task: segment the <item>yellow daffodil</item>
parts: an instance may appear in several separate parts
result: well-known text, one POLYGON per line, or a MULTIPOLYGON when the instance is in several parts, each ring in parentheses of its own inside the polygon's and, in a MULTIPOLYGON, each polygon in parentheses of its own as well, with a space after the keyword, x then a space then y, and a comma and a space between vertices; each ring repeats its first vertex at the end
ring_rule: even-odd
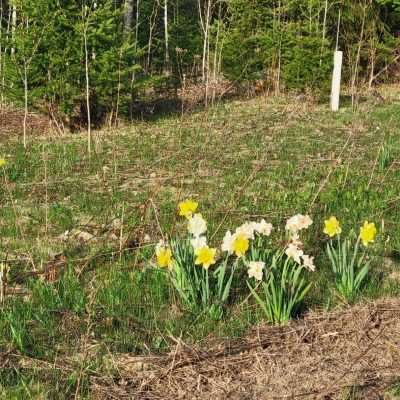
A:
POLYGON ((204 269, 208 270, 209 267, 216 262, 215 258, 216 254, 216 249, 212 248, 210 248, 207 246, 203 246, 203 247, 196 249, 195 252, 196 257, 195 264, 198 265, 202 265, 204 269))
POLYGON ((162 268, 171 268, 173 262, 172 253, 171 249, 167 247, 158 247, 156 251, 157 261, 159 267, 162 268))
POLYGON ((244 233, 238 233, 236 234, 232 244, 233 250, 237 257, 241 257, 244 256, 249 248, 249 241, 245 235, 244 233))
POLYGON ((377 230, 374 223, 370 223, 367 221, 365 221, 363 226, 360 229, 360 237, 364 246, 367 247, 370 243, 374 242, 377 232, 377 230))
POLYGON ((196 211, 198 207, 198 203, 189 199, 179 203, 179 215, 189 219, 196 211))
POLYGON ((0 158, 0 168, 5 166, 7 163, 5 158, 1 157, 0 158))
POLYGON ((324 233, 328 235, 331 239, 332 238, 337 235, 339 235, 342 231, 339 221, 335 218, 337 217, 332 216, 327 220, 325 220, 325 224, 324 233))

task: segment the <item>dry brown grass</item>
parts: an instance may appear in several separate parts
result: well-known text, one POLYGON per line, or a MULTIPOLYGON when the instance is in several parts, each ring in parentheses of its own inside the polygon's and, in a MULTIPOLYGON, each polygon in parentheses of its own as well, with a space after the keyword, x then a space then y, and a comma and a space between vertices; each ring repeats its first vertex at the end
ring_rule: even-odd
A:
MULTIPOLYGON (((24 110, 8 106, 2 106, 0 109, 0 140, 2 139, 6 140, 11 136, 15 136, 22 133, 24 116, 24 110)), ((41 114, 30 112, 27 120, 28 134, 47 134, 50 130, 50 119, 41 114)))
POLYGON ((255 328, 243 339, 220 341, 211 340, 198 347, 190 347, 177 339, 175 351, 165 355, 145 357, 136 357, 124 354, 112 358, 120 376, 114 378, 92 377, 92 394, 95 399, 287 399, 338 399, 351 398, 374 399, 391 399, 387 393, 388 387, 400 377, 400 298, 371 303, 331 313, 319 312, 310 313, 302 320, 283 327, 262 326, 255 328), (355 387, 358 397, 349 397, 348 392, 355 387))

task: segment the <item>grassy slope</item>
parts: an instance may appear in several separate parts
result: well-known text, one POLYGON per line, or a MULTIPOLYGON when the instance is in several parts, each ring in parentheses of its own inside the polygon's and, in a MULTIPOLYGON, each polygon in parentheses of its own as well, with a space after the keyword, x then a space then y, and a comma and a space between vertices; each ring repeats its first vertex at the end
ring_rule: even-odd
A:
POLYGON ((286 98, 270 100, 258 99, 221 105, 212 110, 183 118, 169 118, 152 123, 142 123, 113 132, 99 132, 95 138, 96 153, 88 160, 85 137, 73 136, 58 139, 32 138, 27 154, 12 138, 1 142, 0 155, 6 155, 9 161, 1 184, 0 234, 2 257, 10 260, 9 285, 23 294, 9 297, 0 314, 0 350, 52 363, 60 359, 72 369, 63 373, 55 368, 5 368, 0 372, 4 398, 39 393, 61 398, 76 391, 87 393, 89 373, 102 373, 109 367, 102 362, 102 355, 112 352, 143 352, 168 348, 174 337, 182 336, 186 342, 197 341, 209 335, 239 335, 261 318, 254 306, 241 298, 233 305, 227 319, 218 324, 201 316, 194 319, 181 312, 169 288, 157 273, 141 270, 151 252, 151 247, 117 253, 122 239, 134 247, 147 233, 154 243, 160 237, 158 221, 165 232, 181 231, 183 227, 176 218, 176 203, 189 196, 198 199, 216 244, 225 231, 248 218, 262 216, 281 227, 285 218, 296 212, 310 212, 315 222, 307 240, 321 272, 315 276, 316 283, 308 301, 310 307, 329 307, 338 304, 331 292, 330 275, 322 253, 321 223, 324 217, 333 214, 342 220, 346 231, 366 219, 374 220, 380 227, 380 241, 376 248, 378 256, 375 271, 365 293, 369 297, 399 294, 400 285, 396 279, 399 269, 394 256, 400 248, 399 200, 400 112, 399 92, 391 88, 389 102, 376 106, 366 101, 355 114, 345 107, 339 114, 331 114, 325 106, 317 106, 286 98), (68 265, 62 279, 52 285, 29 277, 30 270, 43 268, 43 264, 61 252, 66 255, 68 265))

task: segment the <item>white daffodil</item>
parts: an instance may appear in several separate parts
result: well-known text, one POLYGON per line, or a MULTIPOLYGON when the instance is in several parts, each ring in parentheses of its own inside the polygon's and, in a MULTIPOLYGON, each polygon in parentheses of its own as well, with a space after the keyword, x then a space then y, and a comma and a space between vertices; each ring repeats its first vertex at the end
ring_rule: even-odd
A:
POLYGON ((270 236, 273 228, 272 224, 266 222, 263 218, 260 222, 256 223, 254 223, 254 230, 258 233, 265 236, 270 236))
POLYGON ((308 269, 313 272, 315 271, 314 257, 311 257, 307 255, 302 255, 303 265, 308 269))
POLYGON ((298 232, 299 228, 299 219, 298 215, 295 215, 287 220, 285 228, 288 231, 292 233, 294 233, 298 232))
POLYGON ((298 214, 288 219, 286 223, 286 230, 292 233, 292 234, 296 233, 301 230, 306 229, 313 223, 312 219, 307 215, 305 216, 301 214, 298 214))
POLYGON ((206 247, 207 245, 207 238, 204 236, 198 236, 191 240, 191 244, 193 248, 195 251, 200 248, 206 247))
POLYGON ((225 235, 223 239, 223 242, 221 248, 223 252, 227 252, 230 254, 232 254, 234 250, 233 247, 234 242, 235 238, 235 235, 232 235, 230 231, 228 230, 225 235))
POLYGON ((304 229, 308 229, 313 223, 312 219, 307 215, 299 215, 299 218, 300 230, 304 229))
POLYGON ((286 249, 285 253, 288 257, 293 259, 296 263, 301 264, 301 257, 302 257, 304 253, 303 252, 296 244, 290 243, 286 249))
POLYGON ((298 247, 302 247, 303 245, 302 240, 301 242, 300 237, 298 233, 296 232, 291 235, 291 243, 298 247))
POLYGON ((251 278, 253 277, 257 280, 261 281, 263 276, 263 270, 265 266, 265 263, 263 262, 259 262, 251 261, 253 262, 249 262, 248 267, 249 265, 248 274, 249 278, 251 278))
POLYGON ((195 214, 189 219, 188 224, 188 230, 194 237, 198 237, 200 236, 207 231, 207 224, 201 214, 195 214))
POLYGON ((254 237, 255 227, 255 223, 253 222, 245 222, 245 223, 238 227, 235 232, 237 234, 243 234, 246 238, 250 240, 251 238, 253 241, 254 237))

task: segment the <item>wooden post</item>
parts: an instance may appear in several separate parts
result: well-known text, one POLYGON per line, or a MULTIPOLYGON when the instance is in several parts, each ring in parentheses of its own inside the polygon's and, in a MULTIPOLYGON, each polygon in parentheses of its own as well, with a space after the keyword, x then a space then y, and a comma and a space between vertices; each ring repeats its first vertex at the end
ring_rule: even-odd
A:
POLYGON ((335 112, 339 110, 340 91, 341 79, 342 64, 343 58, 343 51, 335 51, 334 56, 334 66, 332 82, 331 97, 331 110, 335 112))

